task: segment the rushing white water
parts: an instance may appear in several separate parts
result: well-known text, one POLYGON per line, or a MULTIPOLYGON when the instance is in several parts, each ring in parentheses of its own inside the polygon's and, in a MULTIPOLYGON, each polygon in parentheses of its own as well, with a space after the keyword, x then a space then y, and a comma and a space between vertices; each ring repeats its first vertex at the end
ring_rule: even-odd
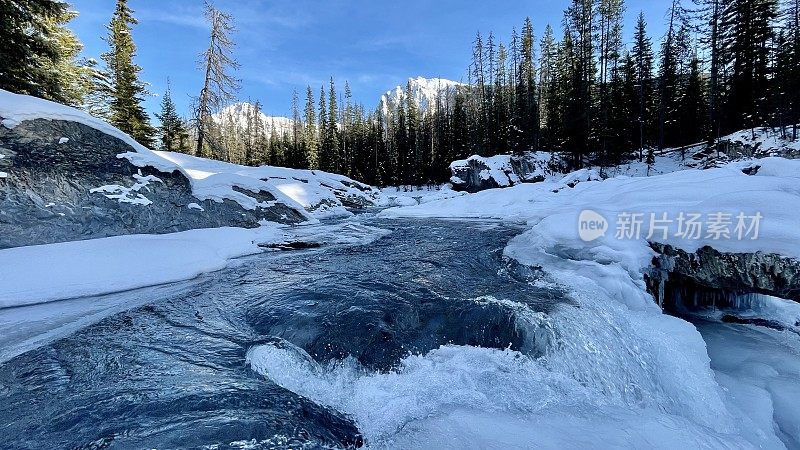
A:
MULTIPOLYGON (((395 370, 385 373, 368 371, 351 359, 319 365, 302 350, 287 343, 256 346, 249 351, 247 359, 252 368, 284 388, 353 417, 370 446, 400 448, 461 448, 465 446, 484 448, 520 448, 531 446, 554 448, 661 447, 748 447, 752 444, 739 435, 710 372, 704 348, 677 348, 668 334, 641 339, 646 320, 614 310, 563 305, 556 314, 545 316, 532 311, 518 316, 518 326, 527 327, 549 342, 541 357, 514 351, 460 346, 444 346, 425 354, 406 357, 395 370)), ((697 333, 690 324, 664 315, 663 320, 671 322, 676 333, 697 333)), ((498 301, 517 309, 526 309, 525 304, 483 297, 476 302, 498 301)))

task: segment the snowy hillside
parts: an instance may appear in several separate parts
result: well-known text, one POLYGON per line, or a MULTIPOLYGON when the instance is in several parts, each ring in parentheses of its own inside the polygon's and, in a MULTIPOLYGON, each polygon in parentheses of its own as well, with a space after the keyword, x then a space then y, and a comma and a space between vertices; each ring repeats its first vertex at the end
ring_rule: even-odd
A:
POLYGON ((293 122, 291 118, 280 116, 268 116, 261 111, 257 111, 255 106, 246 102, 241 102, 229 106, 211 117, 218 124, 224 126, 229 123, 231 123, 240 128, 245 130, 248 126, 248 121, 256 122, 256 115, 260 116, 260 121, 266 134, 269 136, 274 132, 279 135, 292 133, 293 122))
MULTIPOLYGON (((415 77, 408 80, 411 85, 411 92, 420 110, 424 112, 429 110, 435 108, 437 98, 441 98, 444 102, 444 97, 448 94, 454 92, 456 88, 464 84, 455 81, 439 78, 433 78, 415 77)), ((407 85, 400 85, 386 92, 380 99, 380 106, 384 116, 390 111, 394 110, 398 104, 405 101, 407 85)))

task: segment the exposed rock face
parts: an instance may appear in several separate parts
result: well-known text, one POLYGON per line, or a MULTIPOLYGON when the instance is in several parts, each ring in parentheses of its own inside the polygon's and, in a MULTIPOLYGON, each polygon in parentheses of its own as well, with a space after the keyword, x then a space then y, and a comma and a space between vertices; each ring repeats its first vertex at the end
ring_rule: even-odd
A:
POLYGON ((487 189, 513 186, 520 183, 544 181, 546 175, 553 172, 549 168, 551 155, 543 152, 530 152, 522 156, 500 155, 488 157, 473 156, 465 160, 454 161, 450 166, 452 175, 451 180, 454 189, 472 193, 487 189))
POLYGON ((668 309, 674 306, 676 301, 691 302, 695 306, 731 306, 736 297, 743 294, 758 293, 800 302, 800 261, 774 254, 760 253, 722 253, 710 247, 703 247, 693 254, 667 245, 654 243, 650 246, 659 254, 654 260, 654 268, 647 277, 648 287, 658 302, 668 309))
MULTIPOLYGON (((151 168, 137 168, 127 160, 118 158, 118 154, 136 151, 120 140, 78 122, 38 119, 23 122, 12 129, 0 126, 0 169, 6 176, 0 178, 0 248, 138 233, 165 233, 197 228, 226 226, 255 227, 261 219, 292 224, 306 219, 302 213, 279 202, 269 207, 247 210, 229 199, 222 202, 201 201, 193 196, 189 180, 179 172, 164 173, 151 168)), ((269 192, 246 192, 258 200, 275 200, 269 192)))

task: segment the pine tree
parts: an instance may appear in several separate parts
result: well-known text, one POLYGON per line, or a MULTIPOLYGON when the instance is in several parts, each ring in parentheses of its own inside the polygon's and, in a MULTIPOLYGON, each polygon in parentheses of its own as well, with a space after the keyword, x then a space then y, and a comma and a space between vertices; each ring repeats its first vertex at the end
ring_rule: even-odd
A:
POLYGON ((783 136, 794 140, 798 139, 798 122, 800 122, 800 0, 788 0, 784 6, 779 24, 780 28, 776 44, 775 67, 775 74, 772 84, 772 103, 775 110, 773 123, 780 128, 783 136), (787 126, 791 126, 791 133, 786 133, 787 126))
POLYGON ((102 55, 111 75, 112 85, 112 98, 110 102, 110 120, 112 124, 145 146, 152 146, 155 131, 150 124, 149 118, 142 105, 144 98, 148 93, 144 83, 139 80, 138 76, 141 68, 133 62, 136 52, 136 46, 133 40, 131 26, 138 23, 133 16, 133 11, 127 6, 127 0, 117 0, 116 8, 111 21, 107 28, 109 33, 106 40, 110 47, 110 51, 102 55))
POLYGON ((683 140, 682 144, 701 142, 708 134, 708 129, 707 120, 708 120, 705 84, 701 70, 699 57, 695 54, 690 63, 690 70, 686 84, 685 90, 679 105, 677 113, 677 124, 676 129, 680 131, 681 136, 683 140))
POLYGON ((571 47, 571 60, 570 94, 567 98, 565 138, 573 155, 573 163, 578 167, 582 166, 584 156, 588 156, 591 147, 593 116, 593 108, 592 95, 594 80, 595 68, 593 46, 593 36, 595 12, 593 0, 573 0, 571 5, 565 13, 565 22, 566 32, 570 35, 571 47))
POLYGON ((708 69, 708 80, 707 113, 708 133, 707 139, 710 144, 721 136, 721 125, 722 113, 720 109, 720 102, 722 86, 722 41, 721 36, 723 11, 730 0, 693 0, 699 7, 696 13, 701 18, 701 42, 706 49, 708 69))
POLYGON ((318 126, 319 134, 318 161, 319 169, 325 171, 329 170, 330 164, 330 150, 329 148, 331 140, 328 135, 330 131, 328 124, 328 116, 329 112, 327 106, 326 95, 324 86, 321 86, 319 96, 318 126))
POLYGON ((526 18, 523 27, 521 36, 520 59, 515 89, 516 109, 516 115, 519 119, 516 129, 518 133, 518 139, 514 146, 517 152, 524 150, 538 147, 539 131, 539 114, 537 101, 535 59, 533 26, 530 18, 526 18))
POLYGON ((339 124, 338 116, 337 97, 333 78, 331 77, 329 84, 328 101, 328 106, 325 137, 325 164, 322 169, 334 173, 339 173, 341 168, 340 142, 338 126, 339 124))
POLYGON ((729 89, 726 96, 725 103, 728 116, 727 125, 728 130, 759 126, 765 123, 765 109, 769 86, 771 41, 773 34, 772 25, 777 16, 777 0, 731 0, 729 7, 723 12, 722 55, 722 64, 730 67, 730 76, 727 82, 729 89))
MULTIPOLYGON (((239 88, 239 82, 229 72, 240 67, 232 55, 234 44, 230 36, 234 30, 232 19, 230 15, 215 8, 211 2, 207 1, 205 5, 205 16, 211 27, 209 47, 201 55, 201 67, 204 72, 203 87, 197 100, 197 106, 195 110, 195 122, 197 130, 197 138, 196 155, 202 155, 215 126, 212 116, 215 111, 220 109, 227 103, 235 99, 235 93, 239 88)), ((213 153, 220 159, 226 158, 227 149, 221 148, 217 143, 211 143, 213 147, 213 153)))
POLYGON ((555 142, 553 130, 555 124, 551 123, 549 119, 553 118, 551 100, 551 96, 554 91, 554 84, 557 82, 556 77, 557 46, 555 40, 552 27, 548 24, 540 43, 539 77, 538 90, 538 102, 541 113, 540 124, 542 131, 542 142, 544 147, 550 149, 554 148, 555 142))
POLYGON ((354 125, 354 114, 352 102, 352 92, 350 88, 349 83, 345 80, 344 93, 344 101, 343 110, 341 116, 341 132, 342 136, 341 143, 341 160, 340 169, 341 173, 348 176, 352 176, 352 165, 353 153, 352 144, 353 136, 357 130, 353 131, 354 125))
POLYGON ((292 118, 290 155, 287 159, 287 166, 293 168, 299 168, 303 167, 304 153, 302 149, 302 124, 299 106, 299 95, 296 89, 294 89, 292 97, 292 118))
POLYGON ((632 54, 636 69, 637 96, 639 105, 637 109, 636 120, 638 127, 638 138, 636 142, 639 153, 639 160, 642 161, 644 148, 651 144, 654 104, 653 56, 651 39, 647 36, 644 14, 640 12, 635 30, 634 46, 632 54))
POLYGON ((664 149, 666 135, 673 136, 678 130, 674 128, 679 98, 679 65, 681 61, 679 30, 679 24, 685 20, 685 12, 681 6, 680 0, 673 0, 668 15, 668 23, 667 32, 661 47, 661 59, 658 88, 659 92, 658 117, 658 149, 664 149))
POLYGON ((0 88, 17 93, 31 95, 75 106, 81 105, 83 96, 87 93, 90 71, 75 59, 83 47, 79 40, 65 25, 77 16, 66 2, 59 0, 0 0, 0 88))
MULTIPOLYGON (((598 83, 598 118, 595 133, 600 142, 601 158, 601 164, 605 164, 609 151, 609 140, 615 139, 611 125, 612 117, 612 89, 621 90, 621 79, 618 72, 618 65, 621 54, 622 42, 622 18, 624 9, 623 0, 600 0, 598 8, 599 22, 599 36, 598 83)), ((619 92, 616 92, 619 101, 619 92)))
POLYGON ((186 151, 187 149, 181 145, 187 141, 188 133, 172 99, 170 85, 168 80, 166 90, 162 98, 160 114, 155 115, 160 120, 161 124, 158 130, 160 137, 162 150, 171 151, 186 151))
POLYGON ((306 94, 306 101, 304 111, 304 124, 303 137, 305 153, 305 166, 310 169, 319 169, 318 142, 315 109, 315 104, 314 95, 311 87, 307 85, 306 94))

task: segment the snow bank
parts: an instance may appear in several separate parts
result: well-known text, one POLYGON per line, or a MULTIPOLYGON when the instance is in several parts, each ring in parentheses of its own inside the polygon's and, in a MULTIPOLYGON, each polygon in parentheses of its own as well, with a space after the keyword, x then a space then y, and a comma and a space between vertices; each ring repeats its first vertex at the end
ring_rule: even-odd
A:
POLYGON ((64 299, 104 294, 194 278, 200 274, 223 269, 230 259, 260 252, 258 245, 283 242, 288 236, 276 226, 267 225, 254 229, 230 228, 200 229, 162 235, 132 235, 44 245, 22 247, 0 250, 0 271, 4 280, 0 292, 0 308, 34 304, 64 299))
POLYGON ((245 193, 241 190, 257 193, 262 191, 270 193, 278 201, 308 212, 311 220, 336 217, 347 217, 351 215, 344 205, 371 206, 379 198, 379 190, 355 181, 343 176, 320 171, 302 170, 268 166, 252 167, 201 158, 174 152, 152 151, 148 153, 126 153, 120 156, 128 159, 136 166, 152 166, 164 172, 176 167, 192 181, 194 195, 203 200, 209 199, 220 201, 227 198, 236 201, 245 208, 253 209, 259 206, 267 206, 269 202, 258 201, 255 197, 245 193))
POLYGON ((691 252, 707 244, 722 252, 745 252, 764 251, 800 259, 800 232, 796 213, 800 208, 800 161, 780 158, 766 158, 732 163, 722 168, 703 170, 687 170, 651 177, 618 177, 605 180, 580 182, 570 189, 568 182, 575 178, 571 173, 561 179, 479 192, 475 194, 408 207, 387 209, 381 213, 381 217, 434 217, 491 218, 507 220, 526 221, 538 232, 547 234, 561 245, 570 242, 583 251, 611 249, 624 253, 636 247, 646 246, 646 240, 615 239, 614 227, 620 213, 639 213, 644 215, 643 236, 648 234, 647 226, 651 213, 660 218, 664 214, 674 219, 682 212, 705 215, 719 213, 736 215, 741 212, 762 215, 758 239, 713 239, 704 233, 697 239, 683 239, 670 234, 665 237, 657 230, 649 240, 668 244, 691 252), (578 233, 578 215, 585 209, 596 211, 605 217, 610 226, 606 235, 590 243, 581 242, 578 233), (742 169, 757 168, 755 175, 746 175, 742 169))

